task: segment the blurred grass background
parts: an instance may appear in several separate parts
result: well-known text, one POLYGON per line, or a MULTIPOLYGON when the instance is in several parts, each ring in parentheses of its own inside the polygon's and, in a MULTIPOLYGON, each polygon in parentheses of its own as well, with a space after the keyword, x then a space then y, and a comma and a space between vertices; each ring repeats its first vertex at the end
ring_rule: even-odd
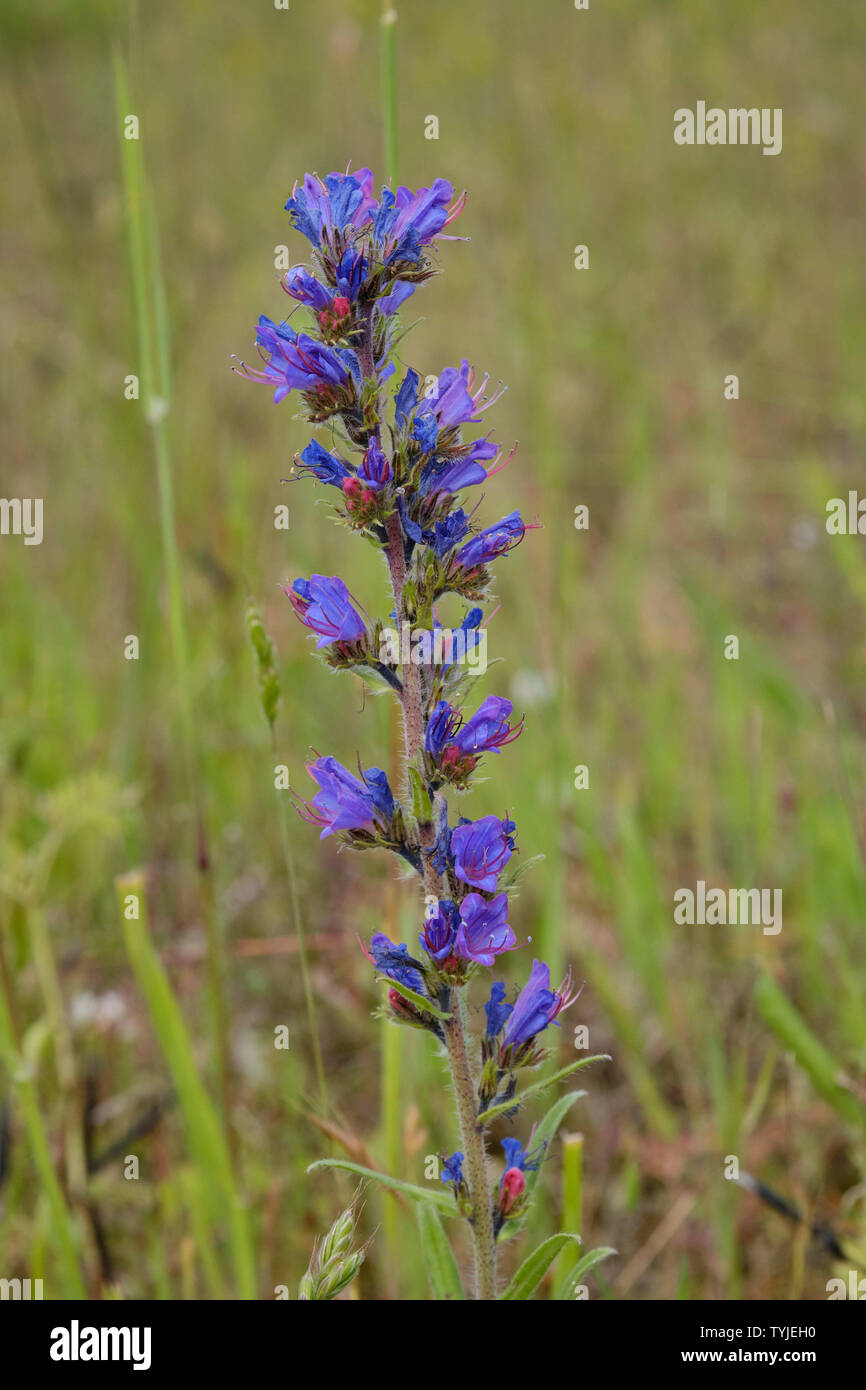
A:
MULTIPOLYGON (((835 1267, 827 1254, 723 1176, 727 1154, 855 1247, 864 1241, 864 561, 861 538, 826 535, 825 501, 859 486, 864 433, 862 7, 853 2, 611 3, 578 13, 568 1, 402 5, 398 28, 400 180, 419 186, 442 174, 471 196, 435 279, 411 303, 424 317, 403 345, 405 360, 427 373, 466 358, 510 387, 490 421, 517 458, 486 490, 488 522, 516 507, 544 523, 500 568, 487 689, 509 694, 528 721, 521 742, 489 762, 470 814, 514 811, 522 855, 547 857, 525 880, 512 917, 517 934, 588 983, 570 1016, 613 1061, 592 1069, 568 1124, 583 1133, 583 1239, 621 1252, 589 1278, 593 1297, 821 1297, 835 1267), (697 102, 784 108, 784 153, 674 146, 673 110, 697 102), (696 882, 783 888, 784 931, 674 926, 672 892, 696 882), (726 374, 740 376, 740 400, 722 398, 726 374), (729 633, 740 636, 740 661, 722 659, 729 633), (590 269, 573 269, 575 245, 589 246, 590 269), (573 789, 575 765, 589 766, 589 790, 573 789), (572 526, 579 503, 590 506, 589 531, 572 526)), ((3 495, 44 497, 45 542, 0 541, 3 604, 0 835, 4 991, 1 1273, 46 1277, 47 1297, 82 1282, 91 1296, 200 1297, 242 1289, 243 1262, 203 1180, 145 997, 148 966, 121 930, 114 876, 145 867, 150 928, 213 1102, 218 1102, 195 819, 184 767, 151 437, 123 379, 139 370, 111 63, 112 45, 125 55, 161 239, 174 383, 169 421, 195 712, 217 917, 226 955, 236 1181, 246 1197, 258 1295, 298 1283, 313 1242, 351 1190, 305 1164, 340 1149, 313 1124, 316 1087, 272 778, 243 613, 251 593, 277 646, 283 691, 277 751, 300 786, 307 749, 380 764, 389 739, 387 705, 318 666, 277 585, 300 574, 340 572, 371 613, 384 603, 384 573, 368 546, 348 546, 311 489, 280 484, 310 430, 230 371, 231 353, 251 357, 256 316, 285 314, 273 248, 306 254, 281 207, 304 171, 382 164, 378 4, 360 3, 116 5, 104 0, 7 0, 2 13, 3 307, 3 495), (91 1170, 83 1191, 71 1185, 82 1113, 91 1170), (60 1227, 52 1167, 73 1199, 60 1227), (290 532, 273 529, 274 506, 291 506, 290 532), (140 1180, 123 1178, 126 1153, 140 1156, 140 1180), (130 633, 140 637, 140 660, 123 659, 130 633), (291 1030, 287 1052, 272 1045, 279 1024, 291 1030)), ((370 1021, 377 993, 355 941, 381 926, 390 870, 373 856, 343 854, 291 823, 334 1124, 381 1162, 381 1027, 370 1021)), ((425 1156, 454 1145, 443 1071, 420 1036, 400 1034, 400 1175, 421 1183, 425 1156)), ((364 1224, 381 1226, 359 1284, 363 1298, 426 1296, 413 1217, 370 1192, 364 1224)), ((562 1143, 554 1145, 536 1228, 556 1229, 563 1201, 562 1143)), ((524 978, 532 945, 505 964, 509 980, 524 978)), ((405 938, 415 930, 408 890, 401 897, 405 938)))

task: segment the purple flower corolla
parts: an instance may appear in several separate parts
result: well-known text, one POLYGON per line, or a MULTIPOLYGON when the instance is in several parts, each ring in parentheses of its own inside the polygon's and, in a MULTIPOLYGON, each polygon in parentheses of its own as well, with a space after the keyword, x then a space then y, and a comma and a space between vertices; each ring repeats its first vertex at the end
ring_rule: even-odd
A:
POLYGON ((313 439, 296 460, 296 467, 299 472, 312 474, 319 482, 339 487, 346 478, 352 476, 349 468, 338 456, 325 450, 317 440, 313 439))
POLYGON ((469 893, 460 904, 460 923, 454 943, 453 951, 457 958, 490 967, 494 964, 496 956, 515 947, 516 939, 507 921, 508 905, 508 896, 504 892, 489 900, 476 893, 469 893))
POLYGON ((504 1026, 513 1008, 512 1004, 505 1002, 506 987, 504 983, 497 982, 492 985, 489 999, 485 1006, 485 1012, 487 1019, 485 1034, 489 1041, 494 1040, 504 1026))
POLYGON ((407 946, 403 943, 395 944, 383 932, 373 934, 370 943, 370 955, 379 973, 402 984, 420 994, 425 994, 423 978, 409 956, 407 946))
MULTIPOLYGON (((435 496, 439 494, 455 494, 462 489, 480 484, 486 480, 488 475, 481 462, 476 457, 461 457, 456 460, 434 456, 424 465, 418 476, 418 491, 421 496, 435 496)), ((494 455, 496 451, 493 445, 494 455)))
POLYGON ((418 397, 419 374, 413 369, 409 367, 394 399, 394 409, 395 423, 398 429, 402 428, 408 421, 409 416, 416 406, 418 397))
POLYGON ((461 752, 468 754, 490 751, 498 752, 500 748, 515 740, 523 731, 523 722, 513 727, 507 722, 513 708, 512 702, 503 697, 489 696, 482 703, 474 715, 464 722, 457 732, 453 741, 461 752))
POLYGON ((507 1173, 515 1169, 521 1172, 537 1170, 546 1150, 546 1143, 539 1144, 535 1151, 525 1150, 517 1138, 507 1137, 501 1141, 506 1160, 506 1171, 503 1175, 503 1180, 507 1173))
POLYGON ((313 574, 308 582, 299 577, 290 588, 283 588, 289 598, 296 615, 303 624, 318 635, 317 649, 336 642, 355 642, 366 632, 366 625, 353 605, 346 584, 337 576, 330 577, 313 574))
POLYGON ((326 326, 328 318, 344 319, 350 311, 351 305, 356 300, 367 273, 367 264, 362 252, 349 247, 335 267, 336 289, 330 288, 309 272, 305 265, 292 266, 282 277, 280 283, 284 291, 299 303, 315 312, 322 327, 326 326))
POLYGON ((462 540, 468 531, 468 519, 461 508, 450 514, 441 521, 435 523, 433 530, 433 548, 437 556, 441 559, 462 540))
POLYGON ((454 859, 456 875, 461 881, 487 892, 492 892, 496 890, 499 875, 507 864, 514 849, 513 834, 516 828, 514 822, 491 815, 473 822, 469 821, 459 825, 451 833, 450 849, 454 859))
POLYGON ((398 188, 396 194, 387 188, 383 188, 378 208, 372 217, 373 241, 386 265, 405 261, 416 265, 420 258, 421 248, 439 236, 445 227, 461 212, 465 202, 465 193, 449 207, 454 196, 453 186, 446 180, 437 178, 429 188, 422 188, 414 192, 403 185, 398 188))
POLYGON ((451 1184, 458 1188, 463 1184, 463 1171, 464 1155, 462 1151, 457 1151, 444 1161, 440 1175, 442 1183, 451 1184))
POLYGON ((393 287, 387 296, 380 298, 377 302, 376 307, 380 316, 388 316, 397 312, 405 301, 414 293, 415 285, 406 281, 398 281, 393 287))
POLYGON ((372 438, 364 454, 362 462, 358 469, 358 479, 375 492, 391 479, 392 473, 390 462, 375 438, 372 438))
POLYGON ((274 386, 274 402, 279 403, 294 389, 307 392, 343 386, 351 376, 360 381, 360 371, 356 356, 351 350, 331 347, 316 341, 305 334, 296 334, 288 323, 277 325, 265 316, 260 316, 257 332, 257 342, 264 366, 256 370, 241 362, 240 371, 247 379, 274 386))
MULTIPOLYGON (((481 643, 483 611, 480 607, 473 607, 466 615, 455 632, 444 639, 442 667, 446 671, 457 659, 465 659, 481 643)), ((434 620, 434 633, 443 627, 438 620, 434 620)))
MULTIPOLYGON (((443 370, 434 386, 419 400, 420 377, 413 369, 408 369, 395 399, 395 424, 401 429, 411 417, 411 436, 421 447, 423 454, 435 449, 440 430, 453 430, 466 423, 479 423, 482 413, 497 401, 505 388, 501 388, 489 399, 484 395, 489 378, 486 374, 479 387, 475 388, 475 373, 466 358, 459 368, 450 367, 443 370)), ((496 456, 496 449, 486 440, 476 442, 471 448, 476 458, 496 456)))
POLYGON ((353 248, 348 248, 336 266, 337 295, 345 298, 354 303, 367 275, 367 262, 362 252, 353 248))
POLYGON ((307 763, 307 770, 321 789, 310 803, 304 803, 301 809, 303 818, 322 827, 320 840, 340 830, 374 830, 376 815, 390 821, 394 808, 393 796, 384 773, 380 769, 372 768, 362 773, 363 781, 354 776, 334 757, 326 756, 307 763))
POLYGON ((459 550, 455 558, 460 567, 468 571, 489 563, 509 551, 521 542, 527 530, 535 528, 524 523, 517 510, 499 522, 483 530, 459 550))
POLYGON ((438 962, 445 960, 451 954, 460 923, 460 915, 453 901, 446 899, 439 899, 425 918, 424 928, 418 939, 430 957, 438 962))
POLYGON ((523 722, 513 728, 507 721, 513 707, 511 702, 501 697, 489 696, 471 718, 464 722, 461 713, 446 701, 439 701, 431 714, 425 733, 425 750, 434 763, 444 771, 454 774, 453 780, 462 780, 473 771, 481 755, 488 751, 498 752, 500 748, 516 739, 523 730, 523 722))
POLYGON ((285 206, 296 229, 306 236, 316 248, 333 243, 335 233, 344 231, 348 227, 357 228, 367 221, 376 203, 373 193, 373 174, 366 168, 351 174, 330 173, 323 181, 319 176, 307 174, 301 187, 296 184, 285 206))
POLYGON ((558 1014, 572 1002, 576 996, 571 993, 571 972, 557 991, 550 988, 550 972, 547 964, 534 960, 529 980, 522 990, 508 1019, 502 1041, 503 1048, 523 1046, 557 1019, 558 1014))
POLYGON ((332 303, 333 293, 326 287, 302 265, 295 265, 285 272, 280 282, 282 287, 287 294, 298 302, 316 311, 328 309, 332 303))
POLYGON ((462 722, 462 717, 456 709, 446 701, 442 700, 437 703, 429 718, 425 732, 425 751, 434 758, 438 759, 446 747, 453 742, 462 722))

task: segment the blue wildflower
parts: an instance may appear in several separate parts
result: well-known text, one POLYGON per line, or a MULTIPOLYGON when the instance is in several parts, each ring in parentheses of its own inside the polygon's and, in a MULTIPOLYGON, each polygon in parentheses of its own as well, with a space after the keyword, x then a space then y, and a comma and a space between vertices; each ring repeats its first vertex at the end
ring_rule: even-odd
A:
POLYGON ((528 530, 534 528, 525 524, 518 511, 514 511, 499 522, 480 532, 458 551, 455 560, 461 568, 468 571, 487 564, 514 548, 521 541, 528 530))
POLYGON ((331 291, 326 287, 302 265, 297 265, 290 268, 283 276, 280 283, 287 294, 300 303, 316 311, 330 308, 333 297, 331 291))
POLYGON ((359 830, 374 831, 377 814, 389 820, 393 812, 393 798, 383 773, 378 769, 372 768, 366 773, 362 773, 363 781, 355 777, 331 755, 308 762, 307 770, 321 789, 312 802, 302 803, 301 812, 303 818, 322 827, 321 840, 340 830, 359 830))
POLYGON ((240 371, 247 379, 274 386, 274 402, 279 403, 294 389, 307 393, 346 386, 350 378, 360 383, 360 370, 355 353, 348 349, 335 348, 319 342, 304 334, 297 334, 288 323, 277 325, 265 316, 260 316, 257 332, 257 341, 264 366, 255 370, 244 363, 240 363, 240 371))
POLYGON ((370 170, 362 169, 353 174, 330 173, 324 180, 315 175, 307 174, 301 188, 296 184, 292 195, 285 204, 294 226, 317 248, 333 244, 335 234, 344 231, 348 226, 357 227, 369 218, 370 211, 376 204, 372 195, 373 177, 370 170))
POLYGON ((392 473, 390 462, 381 448, 377 439, 373 438, 369 443, 358 471, 358 479, 375 492, 391 479, 392 473))
POLYGON ((441 559, 462 540, 469 530, 467 517, 462 509, 458 509, 434 524, 433 548, 437 556, 441 559))
POLYGON ((498 752, 500 748, 515 740, 523 730, 523 720, 518 726, 511 726, 508 721, 513 708, 512 702, 503 697, 488 696, 473 715, 462 724, 454 739, 457 748, 463 753, 480 753, 488 751, 498 752))
POLYGON ((341 488, 343 480, 351 476, 351 470, 338 456, 325 450, 317 440, 313 439, 300 455, 300 461, 295 463, 298 471, 310 473, 320 482, 341 488))
POLYGON ((517 1139, 512 1137, 507 1137, 501 1141, 506 1157, 506 1170, 516 1169, 522 1172, 537 1170, 543 1158, 546 1147, 546 1142, 541 1144, 533 1151, 525 1150, 517 1139))
POLYGON ((453 742, 462 721, 460 713, 446 701, 440 700, 430 715, 425 732, 425 750, 433 759, 438 759, 446 746, 453 742))
POLYGON ((373 241, 386 264, 395 265, 404 262, 416 265, 420 259, 421 248, 437 237, 442 231, 461 211, 465 202, 465 194, 449 208, 454 195, 452 185, 443 179, 436 179, 430 188, 421 188, 415 193, 402 185, 395 194, 387 188, 383 188, 378 208, 372 218, 373 241))
POLYGON ((418 395, 419 376, 416 370, 409 368, 398 390, 394 403, 395 423, 397 428, 401 429, 406 423, 417 403, 418 395))
POLYGON ((417 415, 413 422, 411 430, 411 436, 421 447, 422 453, 430 453, 436 446, 439 428, 437 419, 434 413, 428 412, 417 415))
POLYGON ((550 969, 545 963, 534 960, 529 980, 519 995, 509 1019, 502 1040, 502 1048, 519 1047, 531 1042, 541 1032, 554 1022, 561 1011, 572 1003, 576 997, 571 991, 572 978, 570 971, 559 990, 550 990, 550 969))
POLYGON ((283 587, 299 620, 318 635, 317 649, 332 643, 352 643, 360 639, 366 631, 366 624, 353 606, 346 584, 337 576, 331 577, 313 574, 309 580, 297 579, 290 588, 283 587))
MULTIPOLYGON (((466 659, 481 642, 481 625, 483 618, 483 610, 479 607, 474 607, 467 613, 455 633, 448 640, 448 650, 443 652, 442 667, 445 671, 457 660, 466 659)), ((442 625, 438 621, 434 623, 434 630, 440 629, 442 625)))
POLYGON ((379 973, 404 985, 417 993, 424 994, 424 981, 415 961, 409 955, 407 946, 403 943, 395 944, 383 932, 373 934, 370 943, 370 954, 379 973))
POLYGON ((398 281, 387 296, 380 298, 377 302, 376 308, 380 316, 389 316, 397 312, 405 301, 414 293, 415 285, 406 281, 398 281))
POLYGON ((514 822, 491 815, 475 821, 464 821, 452 831, 450 848, 454 859, 456 876, 462 881, 486 892, 494 892, 501 872, 508 862, 514 849, 513 834, 516 828, 514 822))
POLYGON ((460 1151, 456 1151, 442 1163, 440 1178, 443 1183, 452 1184, 458 1189, 464 1182, 463 1173, 464 1154, 460 1151))
POLYGON ((505 1001, 506 987, 504 983, 498 982, 492 985, 489 999, 485 1006, 485 1013, 487 1018, 486 1035, 487 1039, 492 1041, 502 1029, 512 1011, 513 1006, 505 1001))
POLYGON ((445 960, 451 953, 460 922, 460 915, 453 901, 446 899, 439 899, 429 911, 425 919, 424 928, 418 939, 430 957, 438 962, 445 960))
POLYGON ((507 921, 508 907, 508 896, 504 892, 489 900, 476 893, 469 893, 460 904, 460 923, 454 943, 454 955, 459 959, 466 960, 489 967, 493 966, 496 956, 515 947, 516 939, 507 921))

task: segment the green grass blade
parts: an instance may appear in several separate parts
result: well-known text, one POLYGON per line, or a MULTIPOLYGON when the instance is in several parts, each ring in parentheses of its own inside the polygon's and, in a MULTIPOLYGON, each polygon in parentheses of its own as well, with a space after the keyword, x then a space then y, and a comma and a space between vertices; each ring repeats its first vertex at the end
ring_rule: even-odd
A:
POLYGON ((582 1256, 561 1284, 556 1296, 556 1301, 570 1301, 574 1300, 578 1288, 586 1275, 595 1265, 618 1253, 613 1247, 599 1247, 582 1256))
POLYGON ((236 1189, 229 1152, 218 1114, 200 1078, 183 1017, 148 930, 143 874, 131 873, 116 879, 124 938, 135 978, 144 996, 156 1035, 172 1076, 186 1124, 190 1148, 209 1199, 210 1218, 218 1224, 228 1214, 234 1270, 240 1295, 245 1298, 256 1298, 255 1261, 247 1214, 236 1189))
POLYGON ((816 1089, 844 1119, 859 1125, 866 1125, 866 1109, 849 1089, 840 1084, 841 1069, 836 1061, 810 1029, 776 983, 767 975, 762 975, 756 988, 756 1000, 762 1017, 782 1043, 793 1052, 798 1062, 807 1073, 816 1089))
POLYGON ((528 1299, 544 1277, 547 1271, 562 1250, 568 1246, 580 1243, 580 1236, 574 1233, 560 1232, 550 1237, 535 1249, 522 1263, 504 1292, 500 1297, 504 1301, 522 1301, 528 1299))
POLYGON ((425 1265, 434 1299, 441 1301, 461 1301, 465 1298, 456 1261, 436 1210, 429 1204, 419 1203, 417 1217, 425 1265))
POLYGON ((65 1298, 84 1299, 86 1294, 78 1257, 73 1220, 53 1165, 46 1128, 41 1111, 30 1066, 21 1055, 16 1042, 13 1023, 4 987, 0 989, 0 1055, 20 1104, 33 1162, 51 1218, 52 1239, 56 1249, 60 1268, 62 1292, 65 1298))
POLYGON ((378 1183, 390 1191, 409 1197, 413 1201, 431 1206, 444 1215, 455 1216, 459 1213, 450 1194, 432 1187, 428 1189, 393 1178, 388 1175, 347 1160, 337 1159, 320 1159, 309 1165, 306 1171, 310 1173, 319 1169, 328 1168, 346 1171, 378 1183))

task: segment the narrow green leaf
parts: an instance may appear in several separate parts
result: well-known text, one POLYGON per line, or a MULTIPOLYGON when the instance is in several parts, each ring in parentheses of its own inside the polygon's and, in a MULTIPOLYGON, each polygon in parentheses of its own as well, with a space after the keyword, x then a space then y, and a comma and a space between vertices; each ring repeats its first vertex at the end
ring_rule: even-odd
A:
MULTIPOLYGON (((533 1137, 533 1148, 547 1140, 547 1154, 549 1157, 549 1146, 565 1116, 574 1103, 585 1095, 585 1091, 576 1091, 561 1097, 554 1103, 534 1130, 533 1137)), ((526 1173, 526 1191, 530 1196, 538 1180, 543 1164, 536 1169, 526 1173)))
POLYGON ((414 818, 420 823, 426 823, 431 820, 432 812, 430 797, 424 782, 417 768, 411 765, 408 769, 408 773, 412 795, 412 806, 414 818))
POLYGON ((490 1107, 478 1116, 479 1125, 488 1124, 495 1118, 512 1110, 531 1096, 540 1092, 550 1086, 563 1080, 572 1073, 593 1062, 600 1060, 610 1060, 609 1054, 594 1054, 573 1063, 533 1083, 508 1101, 498 1103, 490 1107))
POLYGON ((841 1083, 842 1069, 836 1060, 811 1030, 789 999, 769 975, 763 975, 759 980, 755 991, 758 1008, 764 1020, 783 1044, 793 1052, 799 1064, 809 1076, 815 1088, 847 1122, 863 1125, 866 1120, 866 1110, 855 1094, 841 1083))
POLYGON ((217 1111, 201 1079, 183 1014, 149 932, 143 873, 136 871, 115 878, 125 943, 135 979, 145 999, 154 1031, 172 1076, 187 1127, 191 1153, 200 1171, 211 1220, 215 1224, 227 1216, 240 1296, 245 1299, 256 1298, 257 1278, 254 1250, 248 1212, 235 1183, 230 1156, 217 1111), (135 901, 135 916, 126 911, 131 896, 135 901))
POLYGON ((461 1301, 465 1299, 457 1265, 437 1212, 432 1205, 419 1204, 417 1217, 425 1265, 434 1298, 440 1301, 461 1301))
POLYGON ((438 1009, 427 996, 419 994, 400 982, 387 976, 379 976, 378 979, 386 983, 420 1010, 427 1013, 440 1020, 446 1021, 450 1019, 451 1015, 438 1009))
POLYGON ((505 1291, 500 1297, 503 1301, 526 1300, 536 1288, 561 1250, 572 1243, 580 1244, 580 1236, 573 1233, 559 1233, 550 1237, 535 1249, 522 1263, 505 1291))
POLYGON ((556 1295, 556 1301, 570 1301, 574 1299, 578 1287, 582 1282, 585 1275, 596 1265, 618 1253, 613 1247, 599 1247, 582 1256, 575 1266, 565 1278, 556 1295))
POLYGON ((337 1159, 321 1159, 308 1166, 307 1173, 323 1168, 332 1168, 344 1170, 379 1183, 391 1191, 400 1193, 419 1203, 424 1203, 435 1208, 444 1215, 455 1217, 458 1213, 452 1197, 443 1190, 439 1191, 435 1187, 425 1188, 393 1178, 388 1175, 347 1160, 337 1159))

